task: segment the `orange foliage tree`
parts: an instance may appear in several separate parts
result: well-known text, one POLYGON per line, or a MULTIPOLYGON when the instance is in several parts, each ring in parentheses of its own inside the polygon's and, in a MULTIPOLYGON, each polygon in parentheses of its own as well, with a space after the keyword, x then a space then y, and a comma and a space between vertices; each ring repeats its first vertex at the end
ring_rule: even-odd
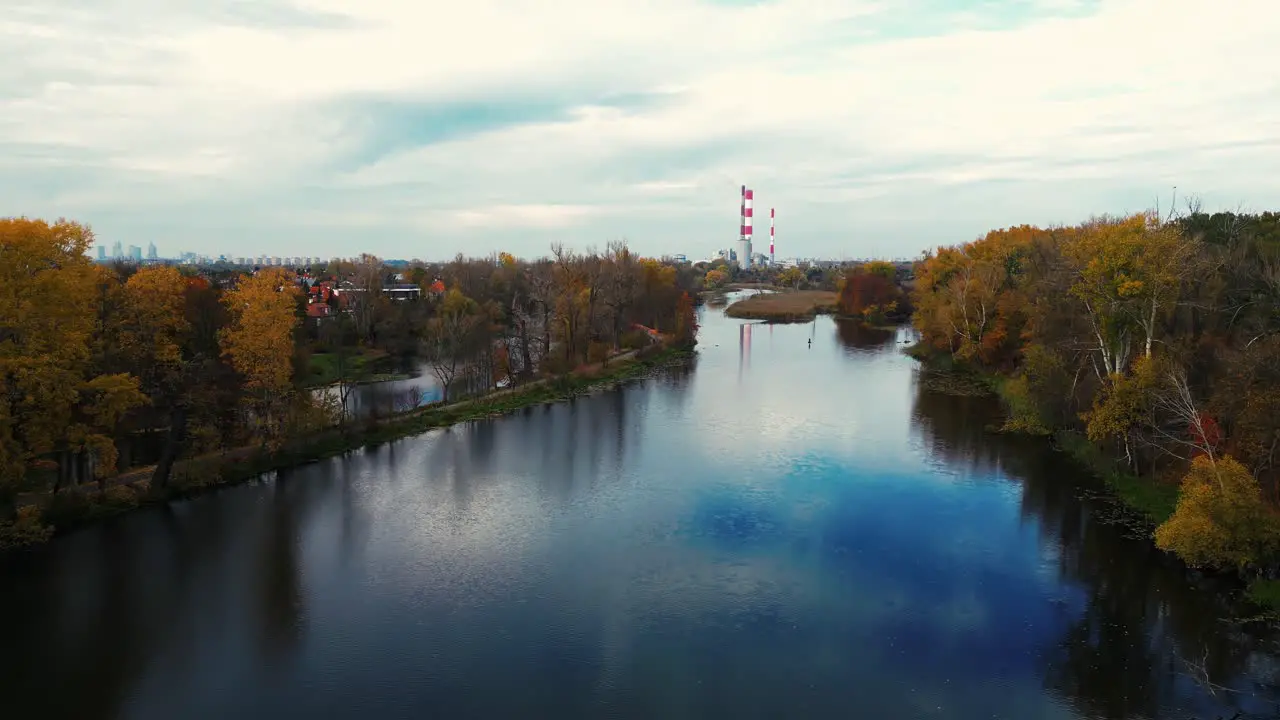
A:
POLYGON ((692 299, 688 292, 682 292, 677 304, 676 321, 674 340, 676 346, 682 348, 692 348, 696 343, 696 337, 698 326, 696 314, 692 299))
POLYGON ((895 281, 893 266, 887 263, 869 263, 848 271, 841 281, 838 303, 840 312, 846 315, 864 318, 872 322, 879 322, 896 314, 901 293, 895 281))
POLYGON ((121 414, 146 400, 139 394, 137 379, 125 373, 95 374, 91 360, 96 319, 97 273, 86 255, 94 239, 89 227, 63 220, 53 223, 23 218, 0 219, 0 377, 6 400, 0 403, 0 518, 12 514, 14 493, 24 483, 28 470, 44 456, 54 455, 59 481, 69 478, 75 483, 88 465, 99 478, 113 473, 116 457, 111 435, 121 414))
POLYGON ((221 334, 223 350, 234 368, 243 378, 248 407, 260 431, 260 440, 264 445, 279 440, 283 429, 284 410, 291 398, 294 342, 293 334, 298 322, 296 314, 296 297, 299 292, 292 273, 279 268, 266 268, 253 275, 241 276, 236 287, 225 295, 225 301, 232 322, 221 334))

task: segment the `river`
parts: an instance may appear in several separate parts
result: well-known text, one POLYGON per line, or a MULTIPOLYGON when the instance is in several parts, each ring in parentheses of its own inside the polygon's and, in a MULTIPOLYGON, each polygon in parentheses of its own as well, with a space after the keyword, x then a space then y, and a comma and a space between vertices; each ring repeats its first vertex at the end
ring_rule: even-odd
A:
POLYGON ((5 717, 154 719, 409 718, 1209 718, 1268 709, 1277 668, 1270 639, 1242 634, 1220 620, 1210 592, 1195 589, 1146 542, 1105 521, 1106 505, 1080 497, 1094 483, 1042 443, 987 434, 994 410, 987 400, 936 395, 922 390, 914 362, 899 352, 910 331, 875 331, 823 318, 809 325, 747 325, 704 307, 697 362, 613 391, 407 439, 91 527, 0 565, 0 613, 6 628, 0 663, 0 706, 5 717))

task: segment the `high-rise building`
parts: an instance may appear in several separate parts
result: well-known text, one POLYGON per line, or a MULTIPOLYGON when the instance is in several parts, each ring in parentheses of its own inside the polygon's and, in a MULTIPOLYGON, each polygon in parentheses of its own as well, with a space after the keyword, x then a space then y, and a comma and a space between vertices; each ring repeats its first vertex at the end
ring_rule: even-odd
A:
POLYGON ((111 255, 112 258, 119 259, 123 258, 123 253, 122 246, 121 242, 118 240, 113 243, 111 255))
POLYGON ((130 245, 128 249, 128 256, 130 260, 140 263, 143 257, 141 247, 134 245, 130 245))
POLYGON ((105 246, 99 245, 97 247, 97 260, 100 262, 104 262, 106 259, 106 250, 105 246))
POLYGON ((154 260, 158 259, 157 247, 154 242, 150 242, 148 246, 147 253, 147 260, 154 260))

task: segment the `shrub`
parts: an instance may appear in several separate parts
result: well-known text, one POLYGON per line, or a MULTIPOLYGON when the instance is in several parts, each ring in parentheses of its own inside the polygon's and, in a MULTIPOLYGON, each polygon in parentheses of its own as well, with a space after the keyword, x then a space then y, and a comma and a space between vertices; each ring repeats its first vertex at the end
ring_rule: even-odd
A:
POLYGON ((6 523, 0 523, 0 551, 27 547, 45 542, 51 537, 54 531, 54 527, 43 523, 40 509, 34 506, 26 506, 18 509, 16 516, 12 522, 6 523))
POLYGON ((1280 539, 1280 525, 1265 505, 1257 482, 1247 469, 1228 455, 1215 462, 1202 455, 1194 459, 1190 470, 1184 479, 1175 512, 1170 518, 1156 529, 1155 537, 1158 547, 1175 553, 1190 565, 1200 567, 1232 567, 1242 570, 1265 563, 1275 550, 1280 539))
POLYGON ((570 363, 562 357, 550 355, 543 359, 542 366, 544 371, 552 375, 561 375, 567 373, 571 367, 570 363))
POLYGON ((633 330, 622 335, 620 342, 621 346, 624 350, 628 350, 646 347, 650 342, 648 334, 640 330, 633 330))
POLYGON ((139 498, 134 489, 125 484, 109 486, 100 496, 100 502, 104 509, 110 511, 123 511, 136 507, 139 503, 139 498))
POLYGON ((192 460, 176 464, 172 472, 170 483, 177 490, 195 490, 205 487, 222 483, 222 468, 216 460, 192 460))
POLYGON ((1035 435, 1048 435, 1051 431, 1041 416, 1040 408, 1033 394, 1028 377, 1023 373, 1002 382, 997 389, 1007 411, 1007 418, 1002 428, 1003 431, 1025 433, 1035 435))
POLYGON ((610 353, 610 348, 608 344, 600 342, 591 342, 588 347, 588 361, 591 363, 600 363, 607 359, 610 353))

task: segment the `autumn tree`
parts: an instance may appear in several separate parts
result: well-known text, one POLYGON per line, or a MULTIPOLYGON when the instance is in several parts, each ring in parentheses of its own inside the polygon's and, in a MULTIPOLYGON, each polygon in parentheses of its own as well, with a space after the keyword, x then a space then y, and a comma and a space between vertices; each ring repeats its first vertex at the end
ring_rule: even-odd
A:
POLYGON ((218 336, 228 321, 228 313, 217 287, 204 277, 184 277, 180 295, 182 317, 181 367, 178 372, 164 378, 166 384, 152 404, 159 411, 167 411, 167 423, 162 450, 151 480, 152 488, 160 491, 167 486, 176 460, 191 446, 193 438, 199 441, 198 450, 211 450, 220 445, 221 439, 230 429, 225 421, 227 409, 234 408, 239 396, 239 389, 235 383, 235 373, 222 354, 218 336))
POLYGON ((555 294, 554 317, 563 351, 562 357, 568 362, 569 366, 586 356, 587 346, 586 337, 591 320, 589 313, 589 301, 591 294, 586 264, 580 261, 578 255, 560 244, 552 246, 555 294))
POLYGON ((483 320, 478 302, 464 295, 459 289, 455 288, 448 291, 435 316, 431 319, 426 337, 426 352, 434 373, 441 385, 444 402, 452 400, 452 390, 455 381, 466 367, 475 350, 475 335, 483 320))
POLYGON ((883 263, 889 267, 887 276, 883 269, 870 266, 854 267, 841 279, 838 303, 841 313, 851 316, 865 318, 872 322, 878 322, 896 313, 900 292, 894 280, 892 264, 883 263))
POLYGON ((1083 414, 1089 439, 1095 442, 1117 441, 1123 449, 1127 465, 1131 468, 1135 462, 1134 451, 1135 434, 1148 423, 1151 416, 1151 408, 1160 387, 1162 364, 1155 360, 1142 357, 1135 362, 1133 374, 1113 374, 1098 395, 1091 410, 1083 414))
POLYGON ((621 338, 626 329, 628 316, 634 305, 639 284, 639 269, 636 256, 631 252, 625 241, 610 243, 608 248, 607 265, 605 284, 605 304, 608 306, 612 346, 616 349, 620 347, 621 338))
POLYGON ((100 478, 113 473, 116 455, 110 435, 121 415, 144 401, 135 379, 126 373, 92 374, 91 355, 97 315, 94 303, 99 287, 99 274, 88 260, 87 252, 93 242, 93 233, 83 225, 63 220, 53 223, 23 218, 0 219, 0 376, 5 400, 0 405, 0 520, 12 514, 14 493, 25 483, 32 464, 42 457, 54 455, 58 474, 57 486, 69 479, 76 482, 87 471, 100 478))
POLYGON ((778 275, 777 282, 780 286, 789 287, 797 290, 806 279, 805 273, 798 267, 790 267, 781 271, 778 275))
POLYGON ((280 440, 283 429, 284 412, 292 398, 292 356, 294 347, 293 334, 298 321, 294 296, 299 292, 292 273, 278 268, 266 268, 253 275, 242 276, 234 289, 227 293, 225 301, 230 315, 230 325, 224 329, 221 337, 223 350, 234 368, 244 379, 244 387, 249 409, 259 428, 261 442, 265 444, 280 440))
POLYGON ((697 341, 696 337, 698 326, 696 314, 692 299, 688 292, 682 292, 676 310, 674 337, 674 343, 676 347, 688 349, 694 347, 697 341))
POLYGON ((1245 467, 1229 456, 1214 460, 1207 456, 1196 457, 1183 482, 1175 513, 1154 532, 1158 547, 1175 553, 1190 565, 1202 567, 1234 567, 1242 570, 1260 565, 1273 557, 1280 539, 1280 527, 1275 516, 1264 504, 1257 482, 1245 467))
POLYGON ((1155 340, 1159 312, 1177 299, 1179 287, 1195 253, 1194 244, 1184 239, 1174 226, 1160 224, 1146 213, 1120 219, 1103 218, 1088 223, 1063 246, 1064 253, 1075 269, 1076 280, 1071 289, 1071 295, 1080 301, 1090 322, 1095 343, 1093 349, 1101 363, 1095 368, 1099 378, 1124 374, 1135 349, 1135 339, 1144 356, 1149 357, 1155 340))

